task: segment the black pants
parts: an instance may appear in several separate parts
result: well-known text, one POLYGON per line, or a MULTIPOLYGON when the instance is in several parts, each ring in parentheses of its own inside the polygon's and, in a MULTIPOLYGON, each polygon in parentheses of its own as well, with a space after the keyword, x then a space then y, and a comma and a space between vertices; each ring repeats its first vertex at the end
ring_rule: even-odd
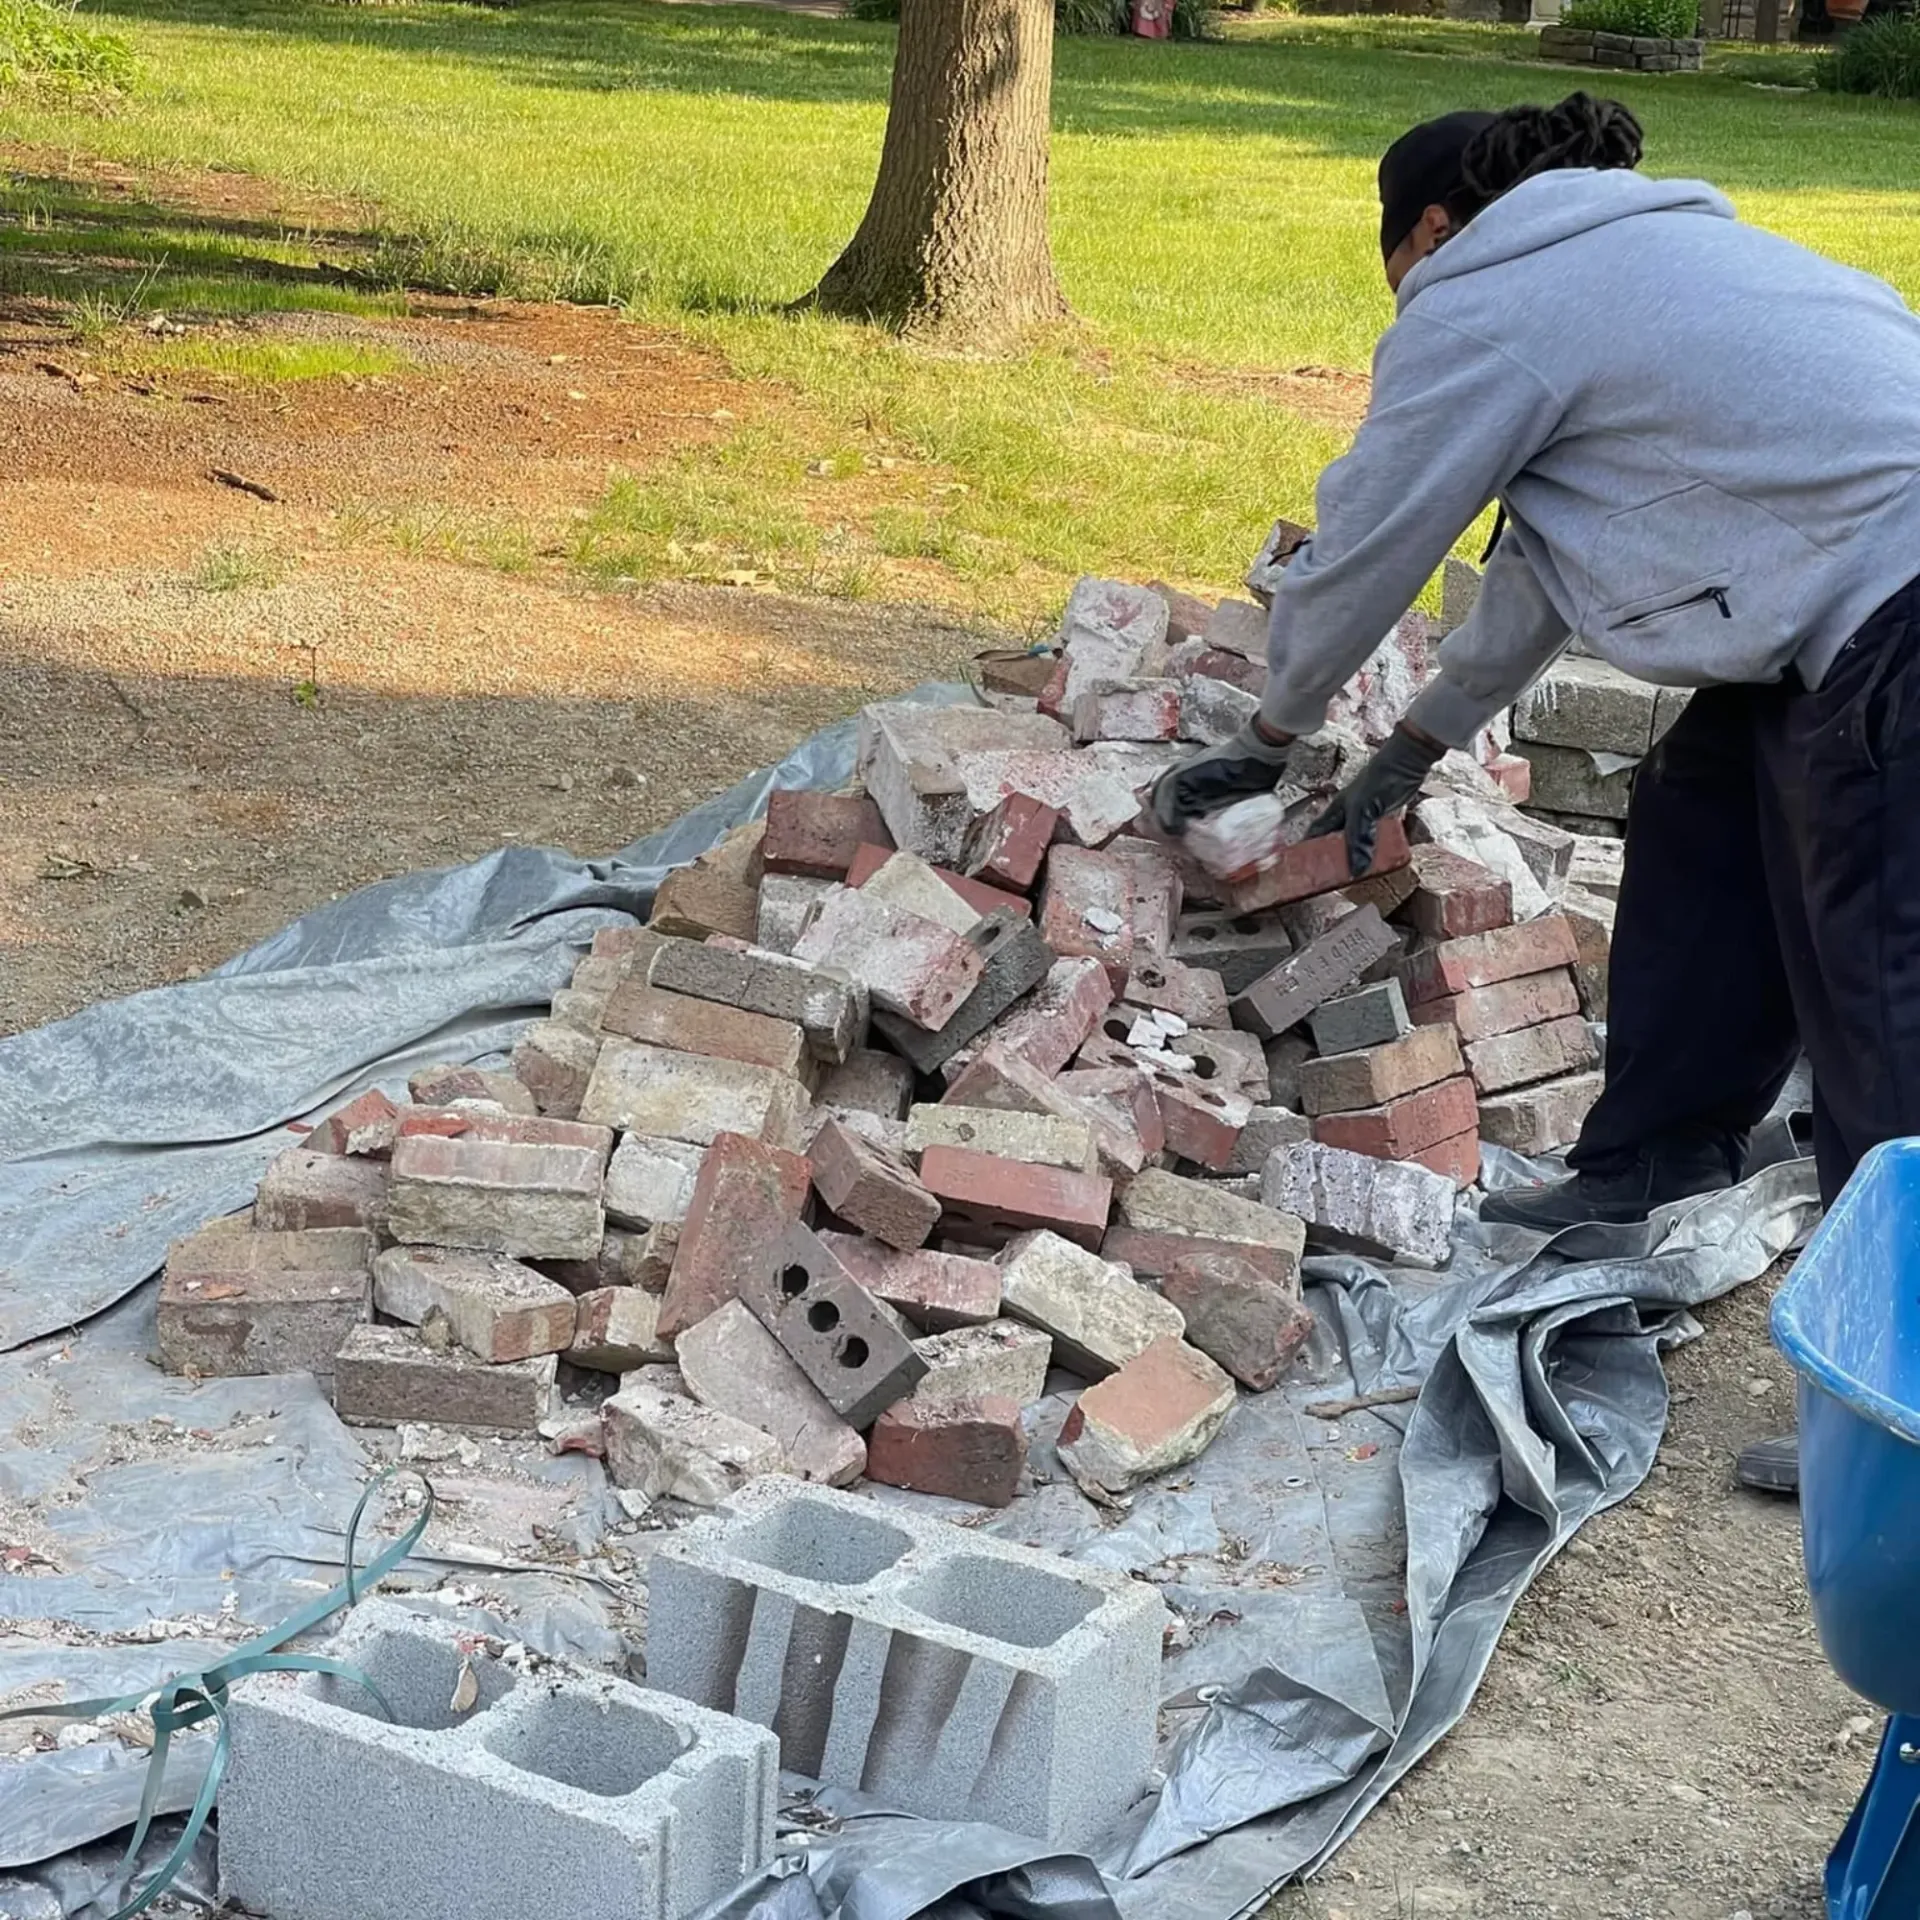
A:
POLYGON ((1799 684, 1703 689, 1639 770, 1631 803, 1625 866, 1611 957, 1606 1084, 1569 1161, 1597 1173, 1663 1141, 1725 1140, 1733 1157, 1769 1109, 1804 1045, 1815 1080, 1815 1144, 1821 1188, 1830 1204, 1865 1151, 1883 1140, 1920 1132, 1920 579, 1879 609, 1812 692, 1799 684))

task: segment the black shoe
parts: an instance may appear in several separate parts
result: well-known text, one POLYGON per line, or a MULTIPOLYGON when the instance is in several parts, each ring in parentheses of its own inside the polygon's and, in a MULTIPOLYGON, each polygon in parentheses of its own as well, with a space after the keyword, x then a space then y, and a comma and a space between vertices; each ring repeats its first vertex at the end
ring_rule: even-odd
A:
POLYGON ((1799 1490, 1797 1434, 1752 1444, 1741 1450, 1736 1463, 1736 1476, 1740 1484, 1756 1490, 1784 1495, 1796 1495, 1799 1490))
POLYGON ((1632 1224, 1644 1222, 1656 1207, 1728 1188, 1734 1184, 1728 1146, 1717 1142, 1649 1149, 1615 1170, 1588 1169, 1566 1179, 1534 1188, 1506 1189, 1486 1196, 1478 1214, 1484 1223, 1517 1225, 1548 1233, 1593 1224, 1632 1224))

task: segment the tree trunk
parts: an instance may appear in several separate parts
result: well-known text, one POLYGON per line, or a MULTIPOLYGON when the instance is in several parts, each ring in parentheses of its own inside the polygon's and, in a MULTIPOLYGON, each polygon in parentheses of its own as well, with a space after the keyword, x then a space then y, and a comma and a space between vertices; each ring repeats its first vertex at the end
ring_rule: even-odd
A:
POLYGON ((811 296, 813 304, 833 313, 977 340, 1000 339, 1066 312, 1048 248, 1047 203, 1054 0, 902 0, 889 115, 875 190, 857 234, 811 296))

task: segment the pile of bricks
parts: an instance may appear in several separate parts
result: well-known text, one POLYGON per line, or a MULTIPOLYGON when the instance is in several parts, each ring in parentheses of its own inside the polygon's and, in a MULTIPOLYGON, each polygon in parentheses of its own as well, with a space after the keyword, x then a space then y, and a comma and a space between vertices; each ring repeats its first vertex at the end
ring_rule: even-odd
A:
MULTIPOLYGON (((199 1375, 308 1369, 328 1383, 343 1419, 532 1433, 604 1453, 616 1482, 642 1496, 714 1504, 770 1472, 837 1486, 868 1480, 995 1506, 1013 1499, 1027 1465, 1029 1413, 1056 1367, 1082 1382, 1057 1450, 1083 1488, 1106 1498, 1192 1459, 1218 1433, 1240 1388, 1274 1387, 1311 1331, 1298 1270, 1306 1241, 1439 1265, 1449 1257, 1455 1192, 1477 1178, 1481 1137, 1532 1150, 1565 1143, 1598 1084, 1587 1020, 1604 988, 1607 903, 1572 887, 1574 838, 1517 814, 1497 767, 1450 760, 1407 822, 1384 825, 1374 871, 1353 882, 1338 839, 1304 839, 1228 886, 1154 832, 1143 798, 1167 765, 1238 727, 1259 698, 1265 620, 1259 607, 1087 580, 1072 595, 1059 647, 990 675, 985 706, 874 705, 861 714, 857 788, 772 794, 766 816, 665 881, 647 925, 603 932, 503 1072, 453 1065, 414 1075, 407 1103, 364 1093, 269 1166, 252 1210, 173 1247, 158 1307, 162 1364, 199 1375)), ((1336 729, 1303 756, 1331 786, 1365 747, 1336 729)))

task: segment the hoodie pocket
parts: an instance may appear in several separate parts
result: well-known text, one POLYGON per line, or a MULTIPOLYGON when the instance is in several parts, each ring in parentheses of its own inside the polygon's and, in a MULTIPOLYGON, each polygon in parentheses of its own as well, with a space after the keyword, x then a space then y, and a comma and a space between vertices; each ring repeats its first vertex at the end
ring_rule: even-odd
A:
POLYGON ((1731 574, 1715 574, 1679 590, 1672 590, 1644 601, 1630 603, 1610 622, 1609 631, 1625 631, 1643 628, 1681 613, 1716 611, 1722 619, 1733 620, 1734 612, 1729 596, 1733 583, 1731 574))

